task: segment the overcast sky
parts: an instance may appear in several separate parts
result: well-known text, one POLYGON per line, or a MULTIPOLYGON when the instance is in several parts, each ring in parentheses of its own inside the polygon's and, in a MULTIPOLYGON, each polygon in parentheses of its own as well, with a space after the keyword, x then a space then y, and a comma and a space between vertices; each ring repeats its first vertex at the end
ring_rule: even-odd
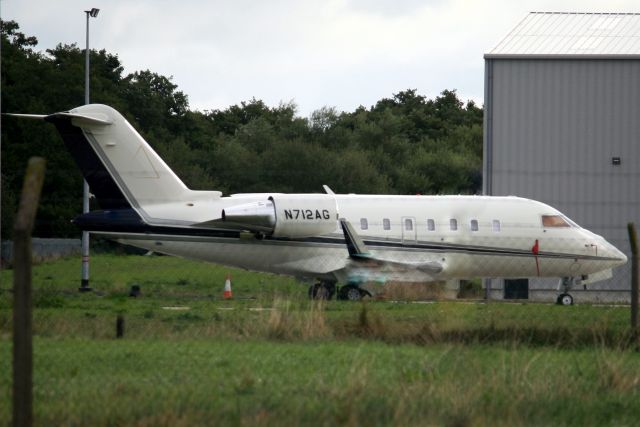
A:
POLYGON ((294 100, 302 117, 323 106, 332 106, 344 111, 352 111, 360 105, 368 107, 380 99, 407 88, 415 88, 423 95, 433 97, 445 89, 456 89, 461 98, 482 103, 483 91, 484 53, 490 50, 530 11, 640 12, 638 1, 608 0, 604 9, 602 0, 494 0, 480 1, 458 0, 334 0, 322 1, 286 0, 221 0, 215 1, 177 0, 0 0, 0 14, 4 20, 16 20, 25 34, 37 36, 40 51, 62 43, 85 45, 85 10, 95 7, 100 9, 99 17, 91 20, 91 48, 104 49, 120 58, 127 72, 147 69, 169 77, 188 95, 191 109, 220 109, 255 97, 273 106, 294 100))

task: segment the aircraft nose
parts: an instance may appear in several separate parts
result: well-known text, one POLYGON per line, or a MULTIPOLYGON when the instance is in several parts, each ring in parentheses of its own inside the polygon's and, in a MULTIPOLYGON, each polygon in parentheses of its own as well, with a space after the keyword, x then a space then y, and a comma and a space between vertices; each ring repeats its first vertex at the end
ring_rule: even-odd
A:
POLYGON ((628 259, 628 257, 622 252, 616 248, 616 250, 620 260, 620 265, 627 263, 628 259))
POLYGON ((628 260, 626 254, 621 251, 613 245, 611 243, 607 242, 607 256, 615 259, 614 264, 615 262, 615 266, 617 266, 624 265, 628 260))

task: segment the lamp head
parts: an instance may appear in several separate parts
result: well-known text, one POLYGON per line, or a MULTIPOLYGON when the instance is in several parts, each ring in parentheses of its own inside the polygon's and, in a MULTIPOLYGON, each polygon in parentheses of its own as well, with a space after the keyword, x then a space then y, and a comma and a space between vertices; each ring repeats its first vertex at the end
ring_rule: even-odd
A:
POLYGON ((98 14, 100 9, 95 8, 91 8, 93 9, 84 12, 86 13, 90 16, 96 18, 98 14))

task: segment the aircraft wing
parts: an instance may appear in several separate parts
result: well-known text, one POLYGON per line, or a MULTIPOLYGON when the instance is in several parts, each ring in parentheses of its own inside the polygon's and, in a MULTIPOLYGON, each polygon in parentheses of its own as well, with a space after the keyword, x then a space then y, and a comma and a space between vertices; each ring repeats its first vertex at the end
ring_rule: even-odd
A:
POLYGON ((369 259, 373 258, 371 253, 353 227, 350 222, 343 218, 339 220, 345 238, 345 242, 350 256, 351 258, 360 259, 369 259))
MULTIPOLYGON (((404 261, 386 258, 369 249, 350 222, 343 218, 339 220, 349 255, 349 259, 346 264, 341 261, 341 266, 334 270, 328 269, 327 274, 331 271, 337 272, 339 270, 344 272, 349 276, 356 275, 360 277, 366 277, 377 281, 390 277, 417 277, 426 280, 437 280, 437 275, 443 271, 444 267, 441 263, 433 261, 404 261)), ((197 223, 192 225, 200 227, 255 232, 268 232, 273 229, 266 226, 243 224, 220 218, 197 223)), ((296 268, 302 268, 299 264, 296 268)))
POLYGON ((350 222, 343 218, 340 221, 349 255, 351 259, 358 263, 365 264, 361 267, 370 267, 376 269, 387 267, 396 270, 417 270, 430 275, 435 275, 441 273, 444 267, 440 263, 431 261, 423 262, 405 262, 394 260, 390 260, 378 257, 367 247, 350 222))

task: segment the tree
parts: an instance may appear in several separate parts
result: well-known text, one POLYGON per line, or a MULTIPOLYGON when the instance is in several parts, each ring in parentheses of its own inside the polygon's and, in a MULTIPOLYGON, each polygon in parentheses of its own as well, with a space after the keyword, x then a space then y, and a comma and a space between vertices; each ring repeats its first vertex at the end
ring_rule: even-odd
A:
MULTIPOLYGON (((411 194, 477 193, 481 185, 482 145, 482 109, 472 102, 462 103, 455 90, 444 90, 432 100, 415 89, 407 89, 380 100, 368 108, 361 106, 351 112, 339 112, 333 107, 322 107, 307 118, 296 116, 296 105, 289 101, 273 107, 255 98, 221 109, 190 111, 187 97, 170 78, 148 70, 139 71, 123 76, 123 65, 117 56, 103 50, 91 52, 91 101, 111 105, 123 114, 190 188, 219 190, 225 193, 250 192, 320 192, 324 183, 337 192, 411 194)), ((6 238, 11 228, 11 215, 15 208, 27 159, 34 154, 47 157, 48 168, 34 234, 40 236, 78 236, 78 231, 69 221, 81 212, 82 178, 54 128, 46 123, 5 119, 2 128, 2 233, 6 238)), ((43 53, 36 51, 37 40, 20 32, 17 22, 2 22, 2 112, 47 113, 68 110, 84 102, 84 52, 75 45, 59 45, 43 53)))
POLYGON ((171 79, 146 70, 129 74, 120 83, 122 96, 135 120, 139 123, 143 130, 147 131, 153 128, 171 127, 177 123, 175 119, 183 117, 188 110, 188 97, 182 92, 176 90, 178 86, 171 82, 171 79))

